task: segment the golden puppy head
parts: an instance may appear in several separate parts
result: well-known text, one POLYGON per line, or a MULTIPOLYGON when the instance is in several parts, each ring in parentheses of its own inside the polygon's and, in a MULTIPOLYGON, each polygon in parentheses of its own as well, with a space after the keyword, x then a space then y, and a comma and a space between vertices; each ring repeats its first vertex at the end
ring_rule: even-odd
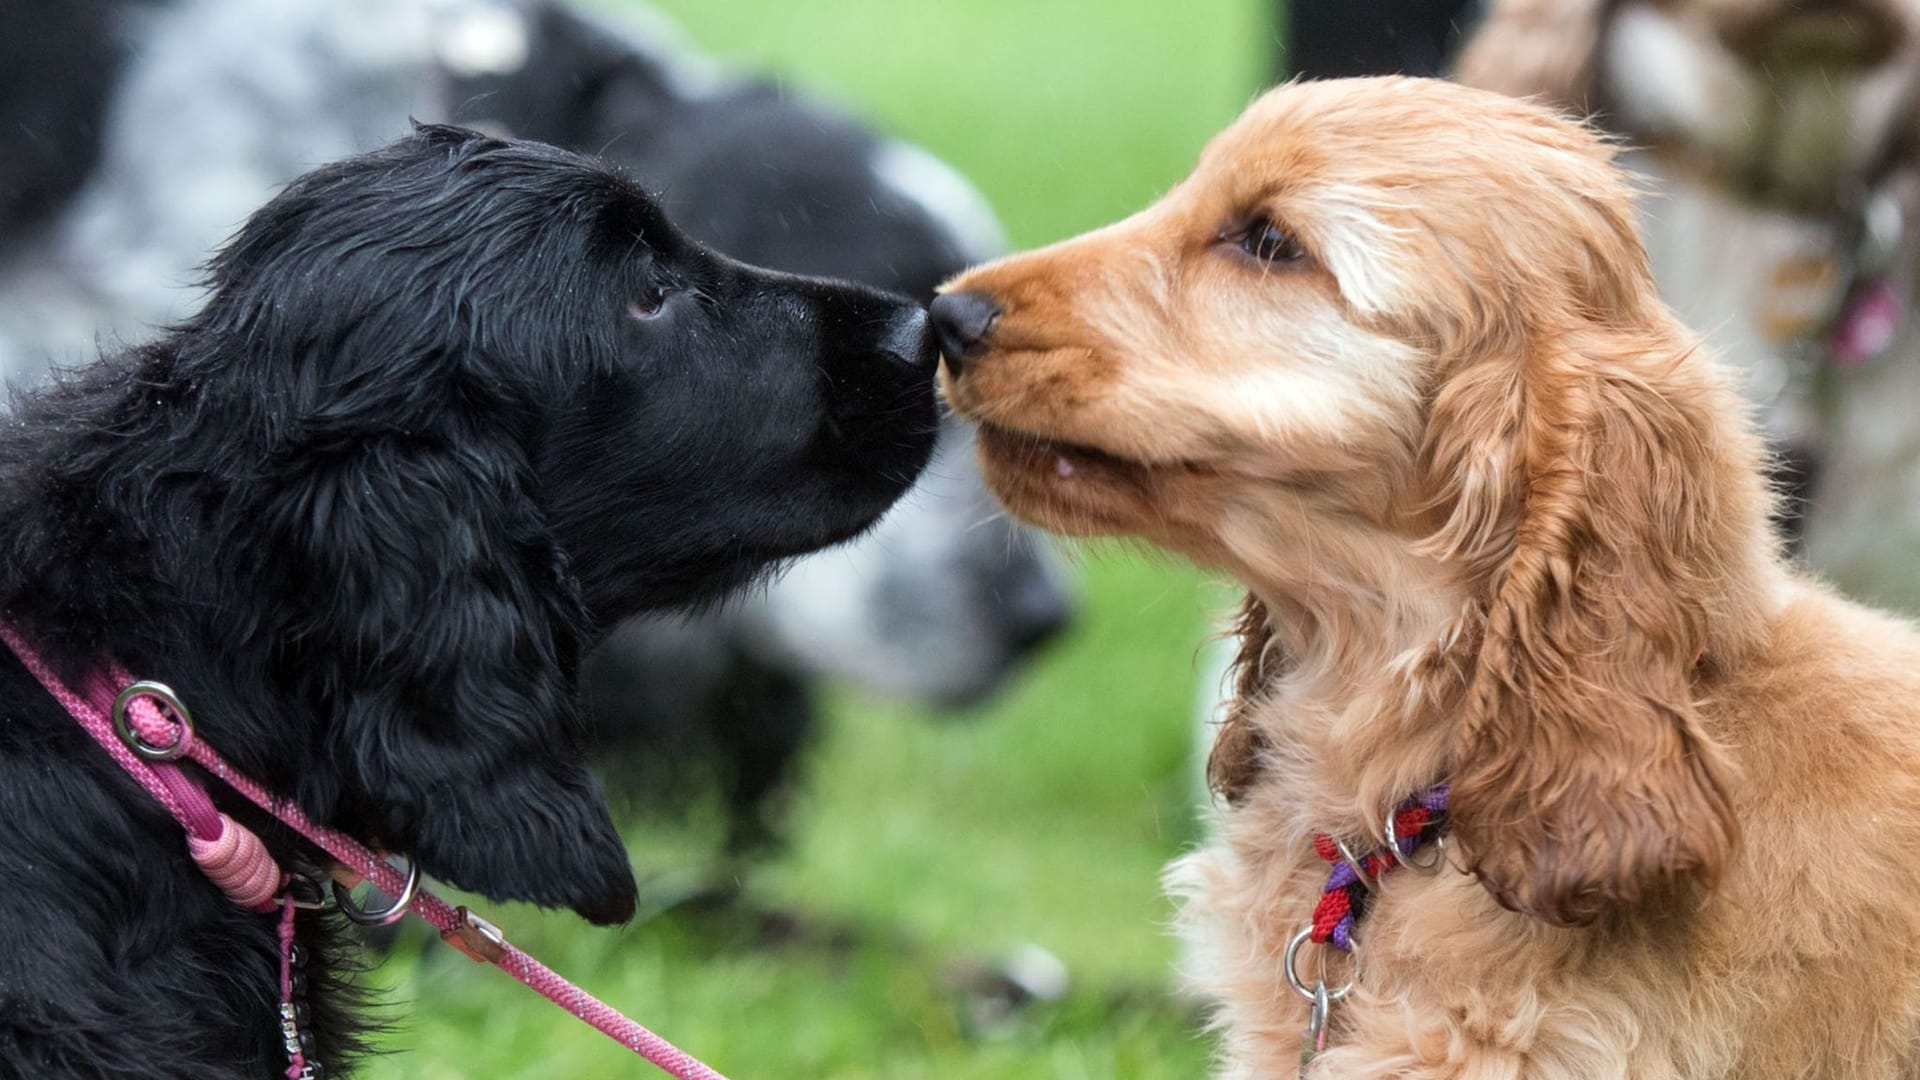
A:
MULTIPOLYGON (((1423 417, 1439 378, 1467 357, 1519 347, 1530 319, 1576 321, 1588 310, 1641 309, 1653 298, 1622 178, 1608 165, 1609 150, 1582 128, 1520 103, 1434 81, 1383 79, 1298 84, 1268 93, 1205 149, 1195 170, 1157 204, 1117 225, 968 272, 947 286, 946 314, 962 301, 995 312, 978 340, 950 347, 946 392, 959 411, 980 423, 988 477, 1015 511, 1065 533, 1138 533, 1209 563, 1241 569, 1246 556, 1223 531, 1246 512, 1268 519, 1276 496, 1386 528, 1414 530, 1428 523, 1414 476, 1423 417)), ((1248 540, 1264 551, 1273 540, 1265 528, 1248 540)))
MULTIPOLYGON (((1506 904, 1556 922, 1587 922, 1616 905, 1713 878, 1734 840, 1720 751, 1697 723, 1692 682, 1746 582, 1773 558, 1754 446, 1733 393, 1657 299, 1635 231, 1628 186, 1590 131, 1531 104, 1447 83, 1379 78, 1293 85, 1268 93, 1206 148, 1194 172, 1151 208, 1102 230, 961 275, 935 304, 949 400, 979 425, 986 478, 1014 511, 1061 532, 1141 536, 1236 574, 1253 589, 1234 724, 1248 724, 1265 687, 1292 669, 1327 670, 1336 689, 1409 672, 1437 683, 1390 699, 1433 712, 1428 729, 1453 732, 1447 759, 1419 765, 1453 777, 1456 832, 1475 870, 1506 904), (1285 632, 1287 662, 1268 663, 1265 635, 1285 632)), ((1259 738, 1229 727, 1215 776, 1240 781, 1257 762, 1259 738)))

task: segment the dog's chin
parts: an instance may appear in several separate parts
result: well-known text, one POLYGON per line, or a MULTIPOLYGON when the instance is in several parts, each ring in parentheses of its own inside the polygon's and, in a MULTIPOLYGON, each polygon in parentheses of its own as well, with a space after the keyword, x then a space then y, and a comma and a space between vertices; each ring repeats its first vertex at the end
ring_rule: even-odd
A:
POLYGON ((776 528, 770 529, 755 541, 742 541, 743 547, 769 561, 787 561, 858 539, 878 524, 910 489, 918 468, 877 483, 848 484, 834 488, 826 495, 816 494, 789 507, 776 528))
POLYGON ((1088 537, 1144 534, 1156 518, 1154 497, 1162 471, 1190 467, 1153 465, 1129 459, 1103 449, 983 422, 979 425, 978 452, 984 476, 998 498, 1017 515, 1041 527, 1062 534, 1088 537))

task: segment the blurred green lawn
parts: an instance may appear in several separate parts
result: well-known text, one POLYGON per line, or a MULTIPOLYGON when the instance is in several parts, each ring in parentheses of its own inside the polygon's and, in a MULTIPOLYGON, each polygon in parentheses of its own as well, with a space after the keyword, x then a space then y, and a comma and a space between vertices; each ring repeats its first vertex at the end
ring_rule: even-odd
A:
MULTIPOLYGON (((745 889, 756 904, 802 916, 770 946, 764 928, 669 915, 610 932, 526 909, 494 911, 517 941, 603 998, 740 1080, 770 1078, 1192 1077, 1208 1057, 1191 1008, 1171 996, 1169 911, 1156 882, 1163 863, 1194 839, 1190 719, 1206 611, 1226 598, 1191 571, 1118 547, 1087 551, 1081 565, 1085 607, 1075 632, 1012 692, 972 717, 936 717, 839 696, 793 812, 791 850, 752 871, 745 889), (1073 977, 1069 998, 983 1032, 970 1025, 955 972, 1030 941, 1064 959, 1073 977)), ((1272 48, 1265 0, 666 0, 696 42, 732 62, 772 70, 930 148, 977 181, 1000 212, 1016 246, 1039 245, 1112 220, 1144 205, 1183 174, 1207 136, 1230 120, 1258 86, 1272 48)), ((394 1028, 367 1077, 423 1080, 651 1076, 646 1066, 505 978, 441 948, 403 947, 377 974, 394 1028)), ((706 872, 712 829, 692 823, 636 822, 630 831, 638 870, 661 898, 706 872)))

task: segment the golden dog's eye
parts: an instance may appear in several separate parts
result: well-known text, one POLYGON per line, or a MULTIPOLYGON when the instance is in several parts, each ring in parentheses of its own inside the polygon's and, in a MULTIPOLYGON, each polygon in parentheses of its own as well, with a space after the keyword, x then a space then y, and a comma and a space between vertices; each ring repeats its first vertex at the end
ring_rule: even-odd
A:
POLYGON ((1237 237, 1238 246, 1249 255, 1263 262, 1272 263, 1292 262, 1302 258, 1304 253, 1297 239, 1290 233, 1269 219, 1263 217, 1253 220, 1237 237))

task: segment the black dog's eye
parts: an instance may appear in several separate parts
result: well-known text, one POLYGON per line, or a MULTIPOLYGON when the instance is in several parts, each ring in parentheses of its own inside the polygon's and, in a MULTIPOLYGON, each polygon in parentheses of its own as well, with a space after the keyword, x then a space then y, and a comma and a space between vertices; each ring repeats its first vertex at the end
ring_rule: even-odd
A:
POLYGON ((652 319, 660 314, 669 295, 669 290, 657 283, 648 283, 628 306, 628 314, 635 319, 643 320, 652 319))
POLYGON ((1304 257, 1304 252, 1297 239, 1289 232, 1266 217, 1253 219, 1235 238, 1240 249, 1253 258, 1266 263, 1285 263, 1297 261, 1304 257))

